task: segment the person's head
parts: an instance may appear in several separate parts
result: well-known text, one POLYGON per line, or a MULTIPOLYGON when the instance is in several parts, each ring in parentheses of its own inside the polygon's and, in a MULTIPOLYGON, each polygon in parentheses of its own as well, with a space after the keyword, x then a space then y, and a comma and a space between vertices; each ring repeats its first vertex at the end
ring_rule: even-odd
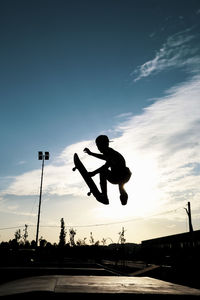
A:
POLYGON ((97 137, 95 142, 96 142, 97 147, 99 150, 99 151, 103 153, 104 151, 108 149, 109 145, 109 140, 107 136, 105 135, 101 135, 97 137))

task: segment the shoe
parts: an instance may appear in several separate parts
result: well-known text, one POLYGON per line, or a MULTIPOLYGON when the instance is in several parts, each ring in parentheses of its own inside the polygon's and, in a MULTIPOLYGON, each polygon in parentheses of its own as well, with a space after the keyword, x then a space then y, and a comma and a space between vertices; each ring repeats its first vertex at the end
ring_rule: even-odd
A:
POLYGON ((106 194, 105 196, 102 192, 100 195, 99 203, 100 202, 106 205, 110 204, 109 203, 109 200, 106 194))
POLYGON ((124 189, 123 193, 122 191, 120 195, 120 200, 122 205, 126 205, 128 200, 128 195, 125 191, 124 189))

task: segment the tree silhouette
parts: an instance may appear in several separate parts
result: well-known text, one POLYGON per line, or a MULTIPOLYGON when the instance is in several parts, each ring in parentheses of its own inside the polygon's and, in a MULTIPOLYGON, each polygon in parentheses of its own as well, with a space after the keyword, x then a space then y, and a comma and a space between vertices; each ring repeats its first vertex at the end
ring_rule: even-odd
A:
POLYGON ((94 240, 92 232, 90 232, 90 240, 89 240, 92 245, 94 244, 94 240))
POLYGON ((28 226, 29 225, 25 224, 25 228, 23 229, 24 233, 23 235, 24 245, 26 243, 28 235, 28 226))
POLYGON ((76 234, 76 232, 72 227, 69 231, 70 237, 70 244, 71 246, 75 246, 75 242, 74 238, 76 234))
POLYGON ((21 231, 19 228, 17 231, 16 229, 15 235, 15 239, 17 243, 18 243, 21 238, 21 231))
POLYGON ((66 236, 65 225, 64 220, 65 219, 61 218, 61 228, 59 238, 59 246, 62 247, 66 244, 66 239, 65 241, 66 236))

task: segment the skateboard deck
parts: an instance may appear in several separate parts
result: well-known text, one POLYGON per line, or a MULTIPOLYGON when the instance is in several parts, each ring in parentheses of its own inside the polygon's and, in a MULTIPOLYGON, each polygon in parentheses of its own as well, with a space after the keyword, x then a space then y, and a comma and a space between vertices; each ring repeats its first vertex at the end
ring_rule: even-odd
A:
POLYGON ((84 180, 89 188, 89 192, 87 194, 89 197, 92 193, 97 200, 98 201, 104 204, 108 204, 108 202, 103 196, 98 189, 95 183, 91 177, 92 176, 89 176, 88 172, 83 164, 79 158, 77 153, 75 153, 74 156, 74 163, 75 167, 71 170, 75 171, 77 168, 78 170, 82 176, 84 180))

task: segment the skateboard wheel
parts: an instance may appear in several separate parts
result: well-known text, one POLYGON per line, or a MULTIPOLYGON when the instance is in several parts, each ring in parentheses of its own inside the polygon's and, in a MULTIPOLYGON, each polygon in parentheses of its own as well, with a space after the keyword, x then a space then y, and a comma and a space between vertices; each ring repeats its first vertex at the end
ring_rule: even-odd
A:
POLYGON ((75 171, 76 169, 76 167, 75 167, 71 170, 75 171))
POLYGON ((91 194, 91 192, 88 192, 87 195, 90 196, 91 194))

